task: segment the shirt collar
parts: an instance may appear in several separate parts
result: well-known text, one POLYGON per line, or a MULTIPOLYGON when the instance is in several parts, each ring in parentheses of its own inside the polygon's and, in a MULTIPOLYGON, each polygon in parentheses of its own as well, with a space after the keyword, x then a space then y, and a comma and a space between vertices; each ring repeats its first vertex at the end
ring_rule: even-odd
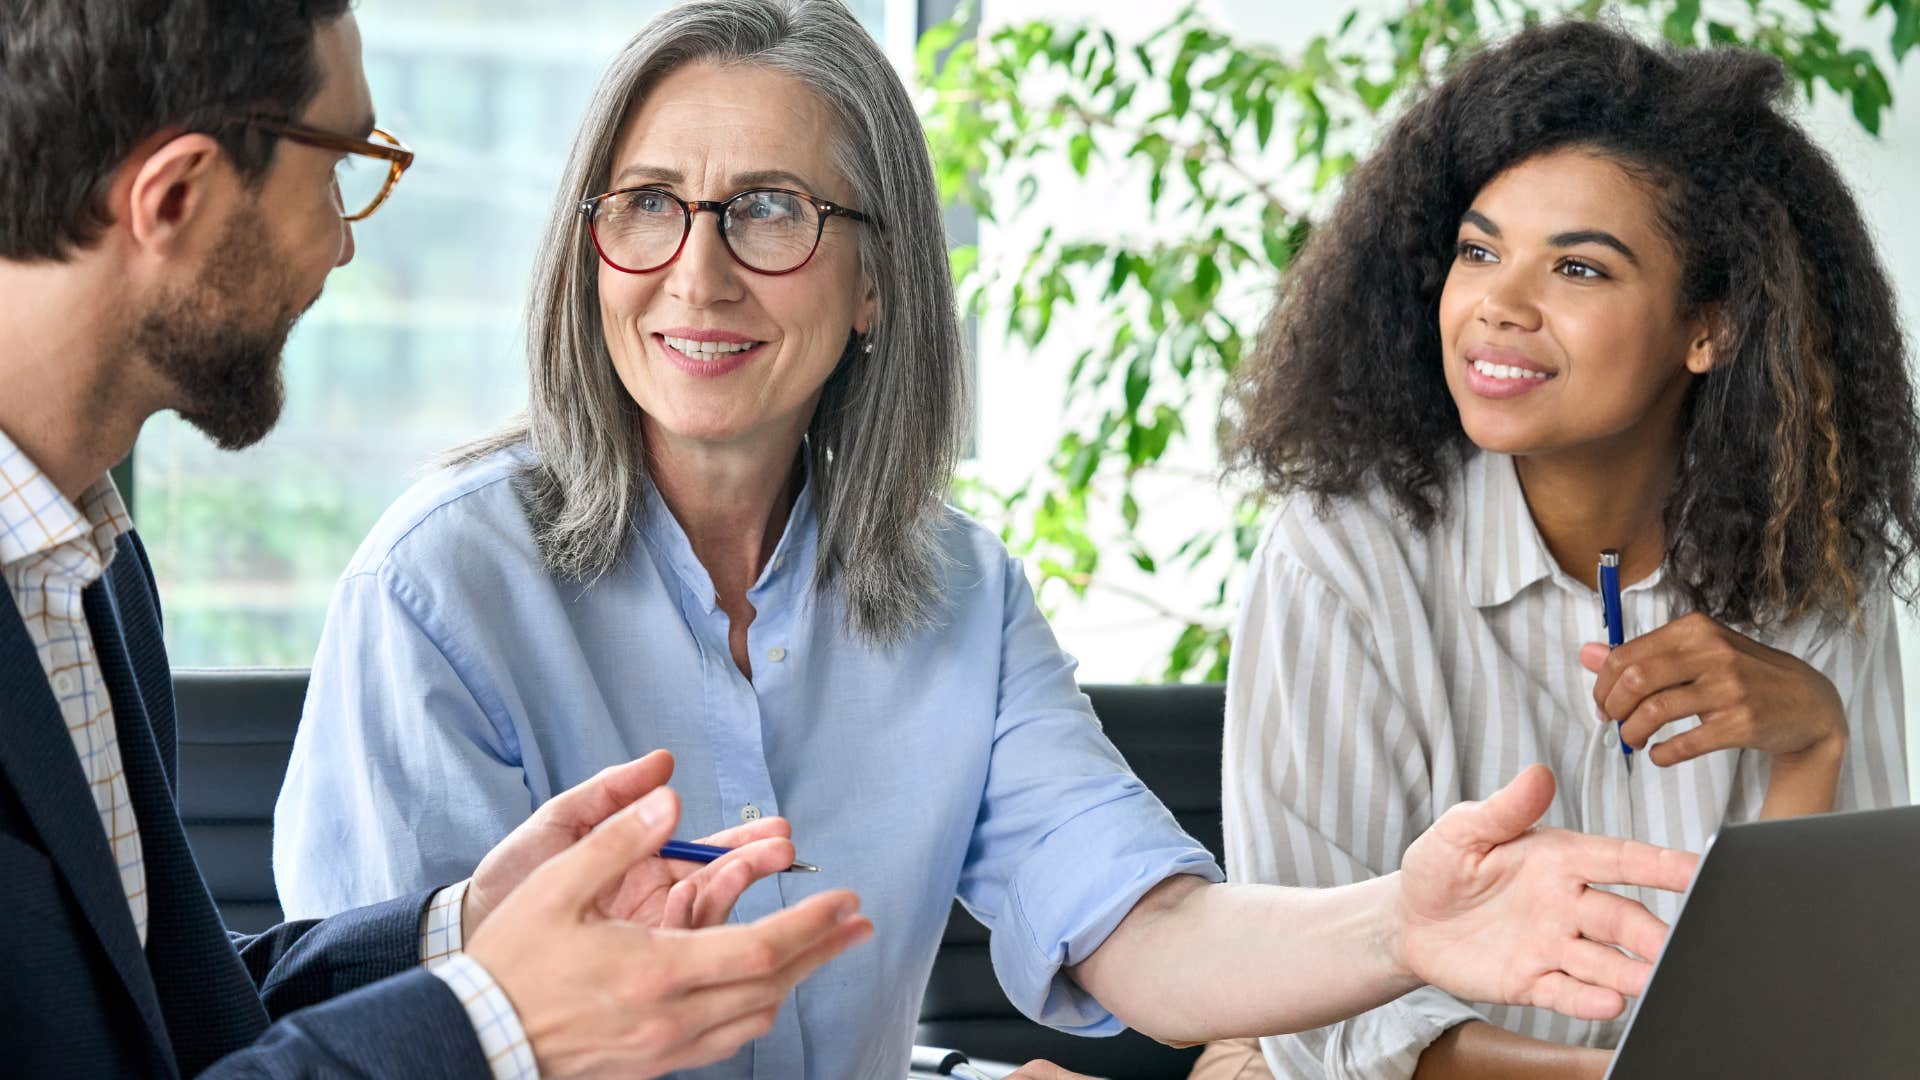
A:
POLYGON ((9 565, 43 554, 80 539, 90 541, 102 573, 116 549, 118 537, 131 530, 131 520, 110 475, 104 473, 81 494, 78 507, 60 493, 51 480, 4 432, 0 432, 0 565, 9 565))
POLYGON ((1553 576, 1558 569, 1531 516, 1510 455, 1481 451, 1471 452, 1463 464, 1463 529, 1466 596, 1476 608, 1504 605, 1536 581, 1553 576))
MULTIPOLYGON (((1569 591, 1593 595, 1590 588, 1566 574, 1554 560, 1532 517, 1511 455, 1475 450, 1464 463, 1462 495, 1465 508, 1463 534, 1466 594, 1476 608, 1499 607, 1541 579, 1550 579, 1569 591)), ((1622 591, 1628 593, 1659 588, 1664 576, 1664 566, 1622 591)))
MULTIPOLYGON (((802 481, 778 545, 748 596, 757 600, 776 590, 783 596, 791 593, 810 577, 815 533, 815 515, 812 496, 812 462, 808 444, 804 440, 800 451, 802 481)), ((640 532, 652 549, 666 561, 708 614, 718 609, 718 599, 710 576, 692 550, 690 541, 653 483, 644 483, 646 501, 639 523, 640 532)))

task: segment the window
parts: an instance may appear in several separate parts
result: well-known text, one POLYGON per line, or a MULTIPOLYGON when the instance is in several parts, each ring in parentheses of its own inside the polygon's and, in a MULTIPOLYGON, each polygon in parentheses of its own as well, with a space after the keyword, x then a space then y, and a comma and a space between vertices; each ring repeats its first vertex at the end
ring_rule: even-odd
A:
MULTIPOLYGON (((540 0, 363 0, 355 7, 364 40, 366 70, 382 122, 420 155, 386 206, 356 232, 357 258, 329 278, 324 297, 297 326, 286 351, 287 406, 277 430, 259 446, 238 455, 221 453, 171 413, 148 423, 133 458, 133 509, 162 585, 169 653, 177 666, 304 665, 312 658, 332 586, 375 519, 440 451, 496 428, 522 407, 525 395, 522 316, 532 258, 578 123, 604 66, 666 0, 588 0, 558 7, 540 0)), ((908 57, 915 17, 911 0, 852 0, 849 6, 896 57, 908 57)))

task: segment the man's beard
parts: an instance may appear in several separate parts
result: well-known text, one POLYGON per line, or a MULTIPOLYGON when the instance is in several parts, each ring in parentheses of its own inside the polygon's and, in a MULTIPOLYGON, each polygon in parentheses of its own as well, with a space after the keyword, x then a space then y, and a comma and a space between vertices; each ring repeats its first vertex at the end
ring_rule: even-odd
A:
POLYGON ((133 349, 175 386, 181 398, 176 411, 224 450, 238 450, 260 441, 276 423, 285 400, 280 361, 289 332, 304 308, 296 311, 286 299, 293 291, 274 253, 264 219, 256 209, 238 210, 210 255, 200 281, 165 300, 142 319, 134 334, 133 349))

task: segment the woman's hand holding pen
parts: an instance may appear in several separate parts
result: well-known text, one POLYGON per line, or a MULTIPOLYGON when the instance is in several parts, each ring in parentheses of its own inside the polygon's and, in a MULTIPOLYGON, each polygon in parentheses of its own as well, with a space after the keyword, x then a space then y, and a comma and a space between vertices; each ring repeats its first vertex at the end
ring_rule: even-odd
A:
POLYGON ((872 937, 872 924, 858 913, 859 898, 844 889, 819 893, 752 923, 685 929, 650 926, 607 914, 609 898, 618 895, 631 868, 658 860, 658 853, 678 822, 679 802, 670 788, 656 786, 636 801, 615 809, 579 840, 541 862, 513 888, 467 944, 466 953, 490 974, 515 1008, 542 1076, 657 1076, 718 1061, 771 1030, 780 1007, 795 985, 840 953, 872 937))
MULTIPOLYGON (((795 859, 789 824, 781 818, 764 818, 705 838, 701 842, 738 849, 706 865, 651 856, 638 860, 597 898, 601 915, 652 927, 680 929, 714 926, 726 921, 737 898, 755 881, 785 869, 795 859)), ((470 937, 499 903, 540 865, 580 840, 616 812, 669 781, 675 764, 670 753, 658 749, 638 760, 611 767, 546 802, 483 859, 472 877, 463 906, 463 933, 470 937)))
POLYGON ((1757 642, 1695 612, 1610 650, 1592 643, 1581 649, 1580 662, 1598 676, 1593 696, 1606 717, 1622 724, 1621 737, 1635 749, 1643 749, 1662 727, 1697 714, 1701 726, 1666 739, 1646 751, 1655 765, 1668 766, 1723 749, 1748 747, 1774 755, 1777 765, 1831 757, 1846 743, 1845 717, 1837 690, 1825 676, 1801 659, 1757 642))

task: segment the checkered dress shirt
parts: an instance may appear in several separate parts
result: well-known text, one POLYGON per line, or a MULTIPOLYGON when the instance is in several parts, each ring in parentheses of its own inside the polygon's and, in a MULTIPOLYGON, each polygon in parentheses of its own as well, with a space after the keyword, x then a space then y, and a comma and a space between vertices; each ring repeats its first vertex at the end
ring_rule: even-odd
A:
MULTIPOLYGON (((0 571, 41 661, 70 733, 116 863, 139 939, 145 947, 148 930, 148 899, 140 838, 121 764, 115 721, 82 607, 83 590, 101 579, 114 555, 119 537, 132 527, 123 502, 110 477, 103 476, 85 490, 77 508, 4 433, 0 431, 0 571)), ((538 1071, 521 1022, 502 990, 481 964, 464 954, 461 910, 468 883, 462 882, 436 893, 422 918, 421 961, 456 993, 473 1023, 496 1080, 537 1080, 538 1071)))
POLYGON ((83 493, 78 509, 4 435, 0 435, 0 566, 65 721, 106 834, 141 943, 145 946, 148 928, 148 903, 140 837, 121 764, 114 719, 82 608, 82 591, 102 577, 120 536, 131 527, 123 504, 110 479, 104 476, 83 493))

